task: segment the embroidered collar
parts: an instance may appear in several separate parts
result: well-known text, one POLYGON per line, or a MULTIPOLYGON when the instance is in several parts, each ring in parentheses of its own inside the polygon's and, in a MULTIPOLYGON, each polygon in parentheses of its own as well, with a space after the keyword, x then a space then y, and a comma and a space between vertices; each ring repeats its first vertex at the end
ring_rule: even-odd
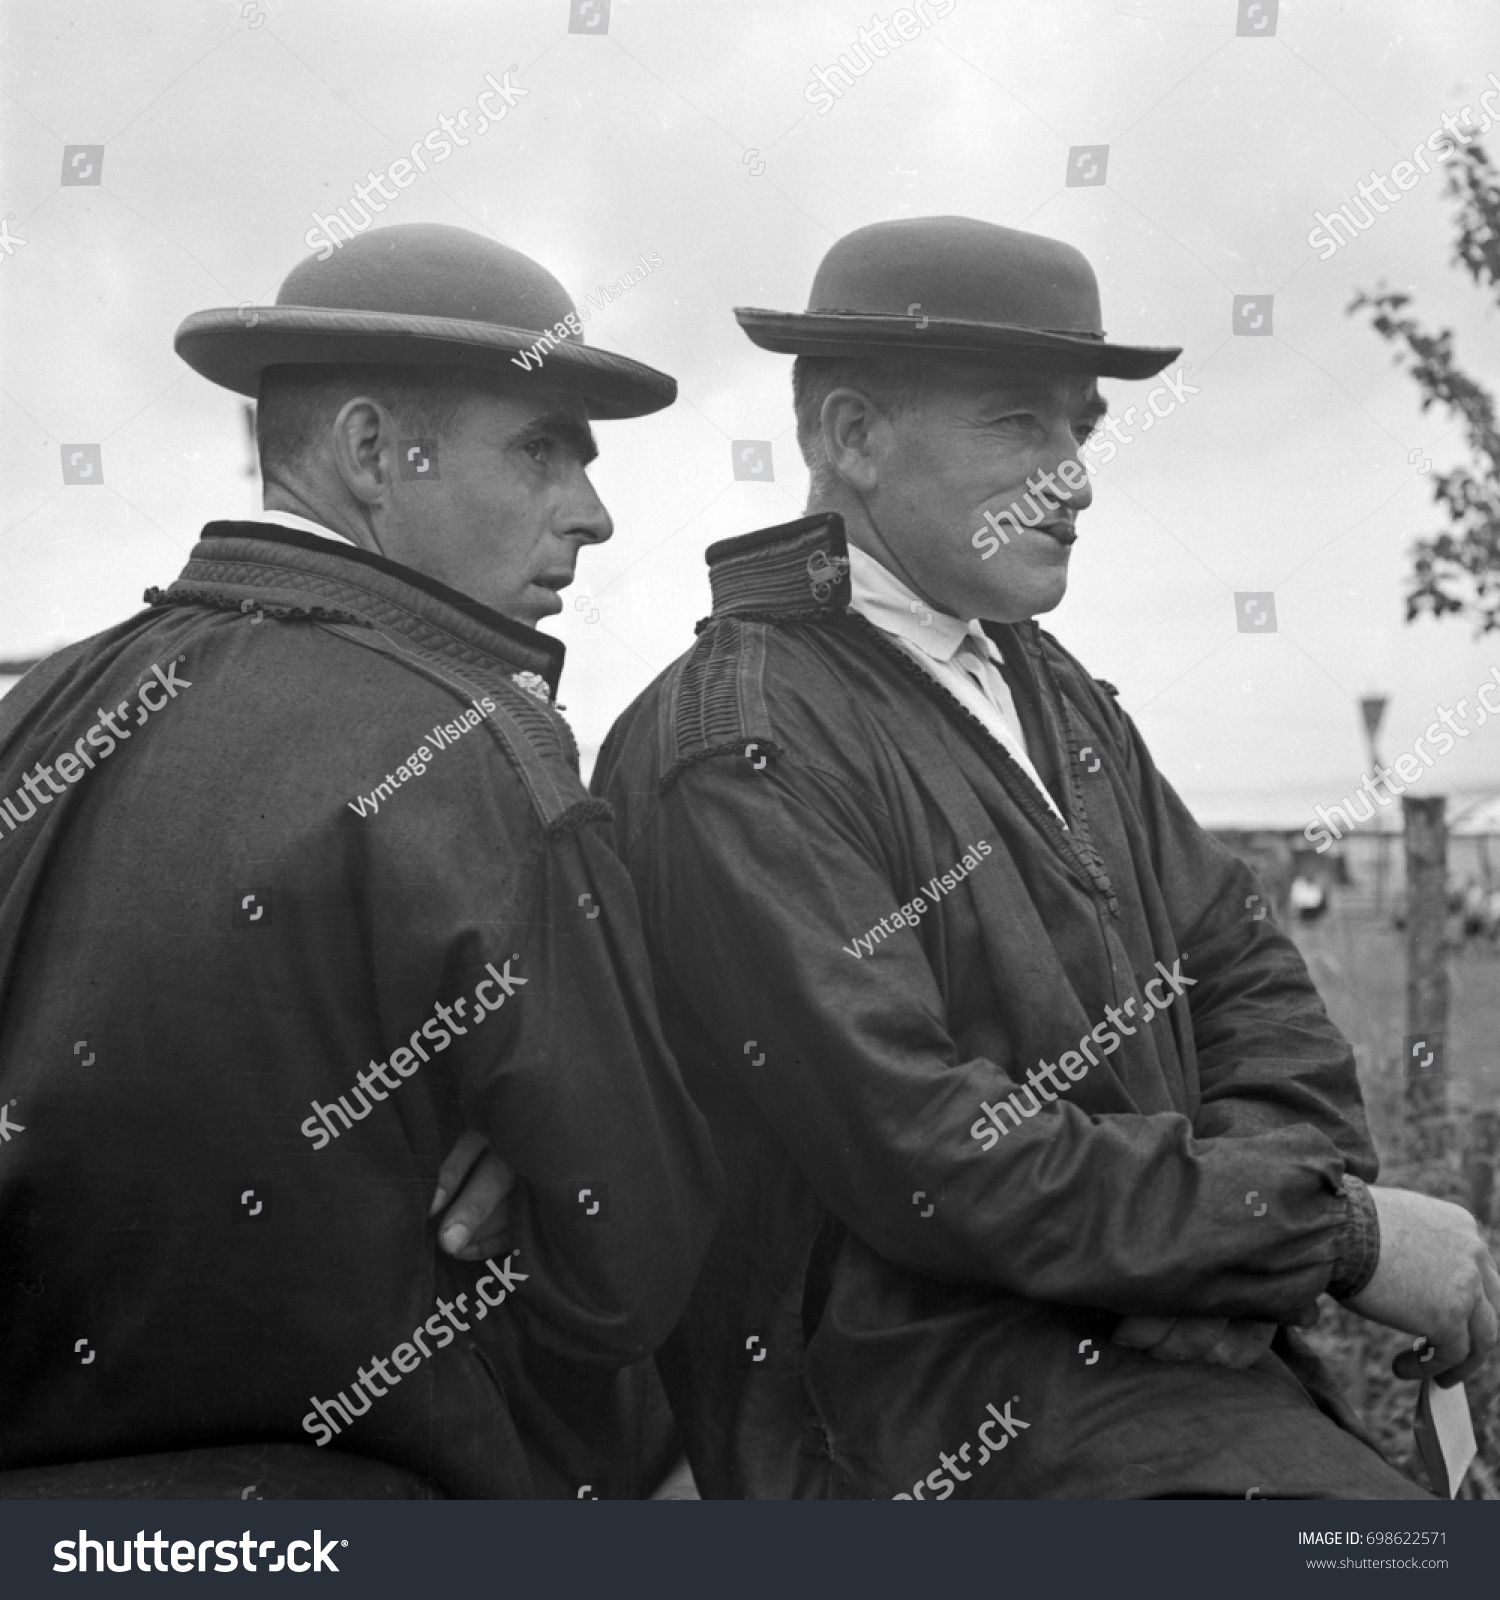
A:
POLYGON ((239 607, 248 596, 253 606, 296 606, 302 600, 347 612, 434 641, 445 637, 460 655, 486 656, 500 663, 520 687, 539 700, 554 700, 566 652, 562 642, 515 621, 447 585, 396 562, 340 541, 269 523, 219 521, 206 525, 183 573, 162 598, 169 603, 178 596, 207 597, 239 607))
POLYGON ((967 624, 945 613, 933 611, 877 559, 848 544, 841 515, 827 511, 716 543, 707 550, 714 616, 749 616, 772 620, 827 619, 853 609, 883 631, 914 643, 935 660, 948 662, 968 637, 998 666, 1004 660, 1000 646, 978 619, 967 624))
POLYGON ((823 618, 844 612, 850 598, 849 555, 841 516, 835 513, 818 514, 710 545, 705 557, 709 567, 714 615, 756 616, 771 619, 823 618))

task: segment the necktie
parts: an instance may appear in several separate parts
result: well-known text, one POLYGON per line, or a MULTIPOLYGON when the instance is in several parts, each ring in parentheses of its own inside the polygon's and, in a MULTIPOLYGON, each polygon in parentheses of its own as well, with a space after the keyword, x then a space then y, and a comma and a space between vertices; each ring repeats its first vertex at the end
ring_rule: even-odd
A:
POLYGON ((1013 729, 1024 746, 1026 739, 1010 684, 987 650, 985 644, 969 633, 955 654, 956 662, 1000 713, 1008 725, 1013 729))

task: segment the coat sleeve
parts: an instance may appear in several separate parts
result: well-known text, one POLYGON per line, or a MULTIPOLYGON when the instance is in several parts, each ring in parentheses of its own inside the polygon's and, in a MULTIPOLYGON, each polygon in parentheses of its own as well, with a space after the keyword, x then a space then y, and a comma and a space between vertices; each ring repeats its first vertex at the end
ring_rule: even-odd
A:
POLYGON ((617 1366, 645 1357, 663 1341, 685 1304, 717 1215, 722 1183, 705 1124, 685 1089, 658 1022, 634 893, 595 803, 578 796, 585 820, 573 827, 546 829, 497 752, 481 750, 477 732, 470 747, 445 753, 446 767, 424 794, 400 795, 384 817, 353 822, 369 855, 356 879, 372 904, 376 994, 389 1014, 385 1036, 402 1038, 441 1002, 449 1011, 427 1042, 452 1125, 479 1129, 519 1177, 511 1199, 512 1268, 523 1275, 506 1307, 537 1342, 567 1362, 617 1366), (391 997, 405 996, 399 1017, 391 997))
POLYGON ((1251 869, 1199 825, 1156 767, 1132 720, 1115 710, 1113 720, 1126 746, 1127 765, 1152 843, 1153 866, 1167 906, 1177 948, 1190 954, 1195 984, 1189 995, 1201 1097, 1192 1127, 1200 1139, 1237 1138, 1299 1125, 1316 1128, 1337 1148, 1351 1174, 1368 1182, 1376 1176, 1378 1164, 1369 1135, 1352 1049, 1328 1015, 1298 948, 1273 920, 1266 892, 1251 869))
MULTIPOLYGON (((962 1059, 946 1024, 944 999, 918 933, 900 927, 869 957, 854 958, 853 934, 874 926, 900 902, 867 797, 854 795, 840 775, 787 759, 748 779, 728 760, 709 758, 677 776, 629 851, 656 957, 697 1010, 719 1053, 718 1068, 738 1076, 829 1209, 881 1254, 927 1276, 1000 1288, 1032 1298, 1117 1311, 1293 1318, 1326 1286, 1349 1210, 1338 1190, 1344 1163, 1328 1135, 1293 1121, 1234 1138, 1202 1137, 1187 1117, 1176 1113, 1089 1115, 1062 1098, 986 1153, 968 1135, 979 1105, 1017 1087, 999 1064, 987 1058, 962 1059), (1276 1195, 1276 1213, 1247 1231, 1243 1196, 1251 1188, 1276 1195), (937 1200, 930 1217, 911 1204, 918 1189, 937 1200)), ((630 781, 616 769, 623 802, 630 781)))

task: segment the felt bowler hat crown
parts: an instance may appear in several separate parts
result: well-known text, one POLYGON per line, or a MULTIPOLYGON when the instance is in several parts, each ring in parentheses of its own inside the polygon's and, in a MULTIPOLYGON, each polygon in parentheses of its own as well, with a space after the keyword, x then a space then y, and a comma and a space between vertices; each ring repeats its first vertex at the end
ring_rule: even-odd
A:
POLYGON ((816 273, 805 314, 736 307, 735 316, 752 342, 775 352, 828 357, 877 357, 899 352, 991 357, 1000 365, 1132 379, 1152 377, 1181 353, 1179 348, 1127 346, 1104 341, 1097 281, 1087 259, 1072 245, 961 216, 889 220, 856 230, 833 244, 816 273))
POLYGON ((676 396, 676 381, 649 366, 585 346, 575 308, 561 284, 544 268, 522 253, 464 229, 434 224, 411 224, 369 231, 345 243, 334 255, 302 261, 283 281, 274 306, 209 309, 188 316, 175 333, 174 349, 194 370, 221 386, 255 398, 262 371, 273 365, 390 364, 476 368, 513 374, 544 369, 546 380, 583 395, 592 418, 612 419, 645 415, 670 405, 676 396), (545 338, 549 344, 523 364, 511 358, 545 338))

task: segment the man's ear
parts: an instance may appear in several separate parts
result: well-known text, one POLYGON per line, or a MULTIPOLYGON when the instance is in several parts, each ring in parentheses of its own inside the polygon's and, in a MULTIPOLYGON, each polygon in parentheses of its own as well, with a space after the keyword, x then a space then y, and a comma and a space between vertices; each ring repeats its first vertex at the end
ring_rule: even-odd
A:
POLYGON ((840 387, 831 391, 822 402, 820 420, 826 457, 832 469, 856 491, 866 495, 877 487, 883 431, 889 424, 866 395, 854 388, 840 387))
POLYGON ((349 492, 365 506, 373 508, 388 503, 392 484, 396 447, 394 419, 373 399, 361 395, 342 405, 333 425, 332 440, 334 463, 340 478, 349 492))

